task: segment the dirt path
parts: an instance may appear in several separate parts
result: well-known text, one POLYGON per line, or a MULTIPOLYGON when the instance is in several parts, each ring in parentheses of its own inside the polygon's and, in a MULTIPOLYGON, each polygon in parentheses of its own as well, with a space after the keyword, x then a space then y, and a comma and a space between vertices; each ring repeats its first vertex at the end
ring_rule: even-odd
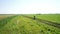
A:
MULTIPOLYGON (((60 24, 53 22, 41 19, 36 18, 35 20, 46 24, 59 28, 60 28, 60 24)), ((23 16, 28 18, 33 19, 32 17, 26 16, 23 15, 23 16)))

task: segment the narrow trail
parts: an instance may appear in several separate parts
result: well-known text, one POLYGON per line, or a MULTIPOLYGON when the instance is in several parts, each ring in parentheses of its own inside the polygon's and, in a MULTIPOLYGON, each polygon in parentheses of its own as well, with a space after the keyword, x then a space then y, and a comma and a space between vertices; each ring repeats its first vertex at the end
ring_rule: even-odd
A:
MULTIPOLYGON (((43 23, 48 25, 53 26, 59 28, 60 28, 60 24, 53 22, 41 19, 36 18, 35 20, 43 23)), ((23 16, 34 20, 33 17, 26 16, 22 15, 23 16)))

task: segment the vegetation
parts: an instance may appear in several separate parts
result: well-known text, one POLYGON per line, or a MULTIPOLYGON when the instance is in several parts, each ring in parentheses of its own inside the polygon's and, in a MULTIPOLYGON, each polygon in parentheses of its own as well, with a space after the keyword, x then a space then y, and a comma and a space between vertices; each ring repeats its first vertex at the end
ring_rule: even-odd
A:
POLYGON ((30 15, 25 15, 31 17, 35 16, 36 18, 45 20, 50 21, 57 23, 59 23, 60 25, 60 14, 30 14, 32 15, 28 14, 30 15))
MULTIPOLYGON (((25 17, 23 15, 15 15, 4 19, 6 19, 0 20, 0 34, 60 34, 60 28, 57 28, 58 27, 51 26, 43 23, 41 22, 38 22, 38 21, 25 17)), ((46 17, 43 18, 42 16, 44 15, 34 15, 32 14, 32 15, 25 15, 25 16, 33 17, 33 16, 36 16, 36 18, 47 20, 51 21, 52 20, 52 21, 55 21, 58 22, 58 20, 52 20, 55 16, 51 20, 50 18, 46 18, 46 17), (45 18, 45 19, 44 18, 45 18)), ((50 17, 49 15, 46 15, 50 17)), ((53 16, 53 15, 52 15, 53 16)), ((56 19, 57 19, 57 18, 56 19)), ((58 19, 59 19, 59 18, 58 19)))

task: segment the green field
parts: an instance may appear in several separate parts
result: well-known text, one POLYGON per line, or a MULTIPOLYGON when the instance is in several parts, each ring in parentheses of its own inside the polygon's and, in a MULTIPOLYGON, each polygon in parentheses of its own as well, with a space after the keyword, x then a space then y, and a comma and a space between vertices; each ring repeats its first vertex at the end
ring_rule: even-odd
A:
POLYGON ((30 16, 31 17, 36 16, 36 18, 45 20, 49 21, 56 22, 60 24, 60 14, 34 14, 36 15, 30 14, 32 15, 27 15, 25 16, 30 16))
MULTIPOLYGON (((60 17, 60 14, 28 14, 26 15, 26 14, 25 15, 23 14, 23 15, 12 15, 12 16, 10 15, 10 16, 4 17, 2 16, 2 19, 0 18, 1 20, 0 20, 0 34, 60 34, 60 28, 52 26, 38 21, 33 19, 28 18, 23 16, 24 16, 32 17, 33 18, 34 15, 37 18, 39 19, 50 21, 55 23, 55 22, 57 23, 60 24, 60 18, 59 18, 60 17), (24 16, 23 15, 24 15, 24 16)), ((6 16, 5 14, 4 16, 6 16)))

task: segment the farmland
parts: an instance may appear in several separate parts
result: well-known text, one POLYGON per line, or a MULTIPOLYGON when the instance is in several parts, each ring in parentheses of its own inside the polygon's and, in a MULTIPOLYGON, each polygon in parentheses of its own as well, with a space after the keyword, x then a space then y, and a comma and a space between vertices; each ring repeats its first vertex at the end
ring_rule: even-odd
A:
POLYGON ((46 14, 48 15, 44 14, 40 15, 42 14, 36 14, 32 15, 34 14, 31 14, 27 15, 22 16, 24 15, 15 15, 7 17, 5 18, 4 16, 2 20, 0 20, 0 34, 60 34, 60 28, 49 25, 38 21, 33 19, 33 15, 34 16, 36 16, 36 18, 45 20, 54 22, 55 24, 55 22, 59 24, 60 24, 60 17, 59 19, 60 15, 60 14, 46 14), (27 16, 32 17, 32 19, 31 19, 23 16, 27 16))
POLYGON ((55 22, 60 23, 60 14, 40 14, 36 15, 35 13, 35 15, 31 14, 32 15, 27 15, 25 16, 30 16, 31 17, 36 16, 36 18, 45 20, 55 22))

